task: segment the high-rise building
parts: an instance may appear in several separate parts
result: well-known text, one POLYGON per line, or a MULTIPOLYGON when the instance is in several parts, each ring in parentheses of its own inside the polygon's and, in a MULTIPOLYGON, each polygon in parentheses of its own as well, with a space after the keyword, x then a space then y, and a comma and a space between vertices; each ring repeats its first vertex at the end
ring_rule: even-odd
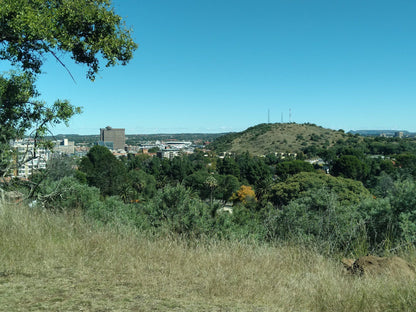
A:
POLYGON ((123 149, 124 151, 125 145, 125 129, 123 128, 118 128, 118 129, 108 126, 105 128, 101 128, 100 131, 100 141, 105 143, 112 142, 113 144, 113 148, 114 150, 123 149))

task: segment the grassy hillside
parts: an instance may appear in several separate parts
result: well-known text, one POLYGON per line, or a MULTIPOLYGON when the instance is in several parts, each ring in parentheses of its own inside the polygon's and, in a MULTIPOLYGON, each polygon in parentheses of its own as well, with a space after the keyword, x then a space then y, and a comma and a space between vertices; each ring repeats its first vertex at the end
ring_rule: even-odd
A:
MULTIPOLYGON (((0 207, 0 311, 336 311, 412 311, 416 305, 416 285, 413 281, 391 279, 385 276, 369 278, 358 278, 347 275, 337 259, 326 259, 312 250, 286 245, 276 246, 258 245, 240 242, 190 241, 169 237, 147 237, 131 230, 98 227, 83 221, 79 215, 64 215, 30 210, 19 206, 0 207)), ((414 263, 414 256, 408 253, 407 258, 414 263)))
POLYGON ((314 145, 318 147, 326 147, 331 146, 340 139, 349 136, 342 131, 336 131, 320 127, 313 124, 277 123, 274 124, 261 124, 249 128, 243 132, 227 134, 216 139, 211 146, 214 151, 221 152, 225 151, 239 153, 247 151, 254 155, 262 155, 277 152, 298 152, 308 146, 314 145))

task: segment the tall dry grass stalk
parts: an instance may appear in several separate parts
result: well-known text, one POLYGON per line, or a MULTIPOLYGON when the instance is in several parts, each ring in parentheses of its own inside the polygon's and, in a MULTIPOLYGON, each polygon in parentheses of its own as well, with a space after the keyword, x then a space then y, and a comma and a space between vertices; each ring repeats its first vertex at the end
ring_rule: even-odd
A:
POLYGON ((7 311, 337 311, 413 311, 416 306, 416 286, 413 281, 395 280, 386 277, 370 278, 354 278, 345 274, 341 265, 335 259, 327 259, 310 249, 287 245, 271 246, 235 241, 188 241, 173 237, 148 237, 133 230, 99 227, 86 222, 78 215, 53 214, 49 212, 31 211, 21 206, 6 206, 0 211, 0 311, 7 311))

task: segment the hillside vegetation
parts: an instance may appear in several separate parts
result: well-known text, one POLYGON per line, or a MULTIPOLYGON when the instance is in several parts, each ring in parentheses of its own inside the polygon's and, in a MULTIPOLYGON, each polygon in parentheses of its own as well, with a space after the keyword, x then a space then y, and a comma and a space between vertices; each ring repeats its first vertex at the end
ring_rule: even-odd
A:
MULTIPOLYGON (((303 151, 305 157, 322 157, 327 164, 329 172, 300 159, 269 154, 263 157, 243 153, 217 157, 216 153, 201 151, 168 159, 141 154, 117 158, 104 146, 94 146, 81 160, 64 156, 51 159, 45 170, 39 170, 27 180, 12 179, 3 181, 1 197, 13 201, 20 199, 22 204, 0 207, 0 311, 296 311, 413 311, 416 304, 416 284, 401 276, 382 275, 366 277, 349 276, 339 261, 346 256, 350 267, 362 255, 383 256, 399 255, 414 265, 416 261, 415 243, 416 231, 416 140, 408 138, 365 138, 334 131, 340 138, 329 148, 306 147, 303 151), (31 203, 31 210, 24 206, 25 201, 31 203)), ((257 131, 258 138, 283 125, 259 125, 247 132, 257 131)), ((309 128, 327 130, 311 125, 289 125, 305 130, 296 137, 300 141, 309 128)), ((330 140, 328 135, 309 134, 309 141, 330 140)), ((414 267, 405 265, 414 275, 414 267)))
POLYGON ((334 145, 339 140, 348 137, 342 130, 336 131, 311 124, 281 123, 273 124, 260 124, 249 128, 242 132, 226 134, 218 138, 212 143, 210 147, 217 152, 227 152, 240 153, 248 151, 251 155, 263 155, 277 152, 287 153, 285 152, 296 153, 310 146, 314 146, 317 148, 326 148, 334 145))
MULTIPOLYGON (((0 208, 0 311, 332 311, 384 311, 412 311, 416 304, 416 284, 412 281, 384 276, 365 278, 358 278, 346 274, 337 257, 326 258, 314 251, 313 246, 306 248, 286 244, 272 245, 234 241, 202 240, 185 240, 174 236, 160 237, 144 235, 130 228, 121 228, 117 226, 98 226, 76 214, 52 213, 14 205, 0 208)), ((409 252, 407 259, 414 263, 414 252, 409 252)))

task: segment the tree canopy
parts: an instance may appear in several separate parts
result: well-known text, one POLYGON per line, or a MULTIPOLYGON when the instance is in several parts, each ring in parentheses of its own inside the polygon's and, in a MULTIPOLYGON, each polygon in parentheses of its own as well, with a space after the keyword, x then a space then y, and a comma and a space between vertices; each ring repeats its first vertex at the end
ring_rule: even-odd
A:
POLYGON ((110 0, 3 0, 0 9, 0 60, 8 60, 15 66, 19 66, 22 70, 38 74, 43 64, 45 54, 51 54, 56 58, 58 52, 68 52, 76 63, 86 64, 88 68, 87 77, 93 80, 100 67, 100 58, 106 61, 106 66, 112 66, 120 63, 124 65, 131 59, 137 46, 131 37, 130 32, 125 26, 121 17, 114 13, 110 0))

